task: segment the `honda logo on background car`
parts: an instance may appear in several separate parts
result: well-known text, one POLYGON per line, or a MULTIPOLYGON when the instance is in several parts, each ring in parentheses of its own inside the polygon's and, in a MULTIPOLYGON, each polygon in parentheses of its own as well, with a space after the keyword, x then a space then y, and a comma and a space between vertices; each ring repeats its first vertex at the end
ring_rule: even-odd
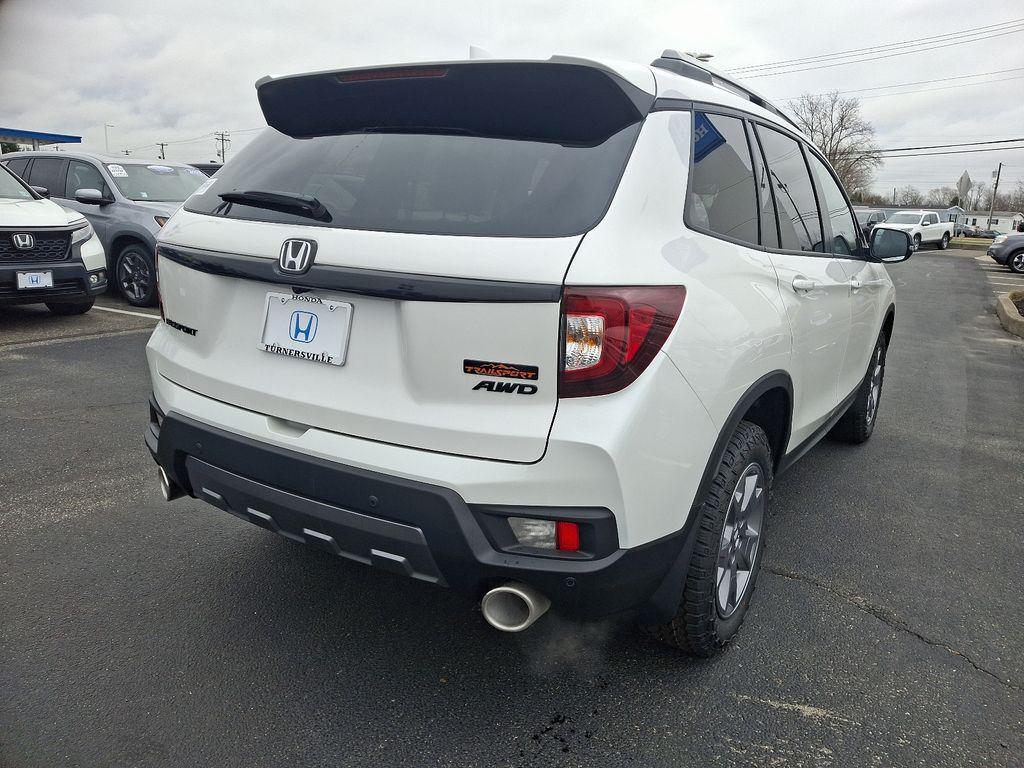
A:
POLYGON ((21 250, 28 250, 33 248, 35 244, 34 236, 30 233, 17 233, 12 235, 12 240, 15 247, 21 250))
POLYGON ((302 274, 308 271, 312 264, 316 251, 316 242, 311 240, 297 239, 289 239, 284 242, 281 248, 279 258, 279 267, 281 271, 290 274, 302 274))

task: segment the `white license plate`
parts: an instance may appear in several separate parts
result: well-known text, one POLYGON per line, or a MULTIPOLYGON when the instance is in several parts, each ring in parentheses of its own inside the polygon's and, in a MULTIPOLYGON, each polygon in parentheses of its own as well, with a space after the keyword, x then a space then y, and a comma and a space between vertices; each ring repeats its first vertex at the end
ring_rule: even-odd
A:
POLYGON ((351 304, 319 297, 312 294, 297 295, 271 292, 267 294, 264 322, 259 347, 270 353, 340 366, 345 363, 353 308, 351 304))
POLYGON ((25 272, 17 272, 17 289, 53 288, 53 275, 52 271, 27 271, 25 272))

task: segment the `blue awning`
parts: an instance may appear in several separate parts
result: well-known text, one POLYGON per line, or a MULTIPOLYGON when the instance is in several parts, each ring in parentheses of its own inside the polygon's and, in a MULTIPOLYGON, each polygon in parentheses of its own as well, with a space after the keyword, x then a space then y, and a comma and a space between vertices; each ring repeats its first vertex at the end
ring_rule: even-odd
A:
POLYGON ((82 137, 78 136, 11 129, 0 127, 0 141, 19 143, 29 143, 41 145, 48 144, 71 143, 82 143, 82 137))

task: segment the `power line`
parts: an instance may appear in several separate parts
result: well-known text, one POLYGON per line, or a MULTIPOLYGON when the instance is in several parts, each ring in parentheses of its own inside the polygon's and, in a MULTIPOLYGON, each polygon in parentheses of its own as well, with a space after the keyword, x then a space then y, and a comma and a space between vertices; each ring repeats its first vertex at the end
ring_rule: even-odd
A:
MULTIPOLYGON (((929 41, 953 37, 965 32, 958 31, 927 37, 894 42, 861 48, 823 54, 807 57, 743 66, 726 70, 730 72, 740 72, 753 70, 777 68, 786 65, 799 64, 822 59, 830 59, 847 57, 856 54, 884 49, 917 45, 929 41)), ((976 28, 965 34, 981 33, 988 30, 1014 25, 1024 22, 1024 17, 999 23, 976 28)))
POLYGON ((984 152, 999 151, 1022 150, 1024 146, 1016 147, 996 147, 984 149, 958 150, 953 150, 940 152, 916 154, 904 155, 887 155, 885 159, 890 159, 912 157, 931 157, 945 155, 966 154, 984 152))
POLYGON ((1005 139, 985 141, 964 142, 949 144, 909 147, 893 148, 876 150, 883 153, 916 150, 941 149, 953 147, 972 146, 1011 143, 1024 141, 1024 138, 1014 138, 1010 139, 1005 139))
MULTIPOLYGON (((877 86, 866 88, 854 89, 838 91, 841 95, 860 93, 876 90, 920 85, 994 75, 1024 70, 1024 67, 1008 69, 965 75, 940 78, 928 80, 877 86)), ((800 98, 803 94, 799 96, 777 97, 773 101, 787 101, 800 98)), ((827 93, 812 94, 818 96, 827 95, 827 93)), ((967 84, 970 85, 975 85, 983 83, 967 84)))
POLYGON ((914 53, 929 52, 940 49, 972 42, 976 42, 1024 31, 1021 26, 1013 29, 970 39, 959 40, 937 45, 929 45, 922 48, 900 51, 893 53, 834 63, 825 63, 810 67, 748 75, 742 75, 744 80, 824 69, 858 63, 872 62, 914 53))

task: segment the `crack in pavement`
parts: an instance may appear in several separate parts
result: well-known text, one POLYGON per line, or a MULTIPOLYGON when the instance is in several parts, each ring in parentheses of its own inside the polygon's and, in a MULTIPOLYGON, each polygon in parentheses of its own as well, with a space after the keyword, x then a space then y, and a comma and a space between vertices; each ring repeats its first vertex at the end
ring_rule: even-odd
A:
POLYGON ((891 628, 908 634, 931 646, 943 649, 949 653, 964 660, 977 671, 990 677, 1002 685, 1018 691, 1024 690, 1024 686, 1009 679, 1005 679, 980 664, 967 654, 952 647, 941 641, 927 636, 915 630, 903 620, 869 603, 863 597, 847 594, 825 583, 804 574, 776 567, 763 566, 768 572, 781 577, 811 585, 832 596, 840 599, 882 622, 891 628))

